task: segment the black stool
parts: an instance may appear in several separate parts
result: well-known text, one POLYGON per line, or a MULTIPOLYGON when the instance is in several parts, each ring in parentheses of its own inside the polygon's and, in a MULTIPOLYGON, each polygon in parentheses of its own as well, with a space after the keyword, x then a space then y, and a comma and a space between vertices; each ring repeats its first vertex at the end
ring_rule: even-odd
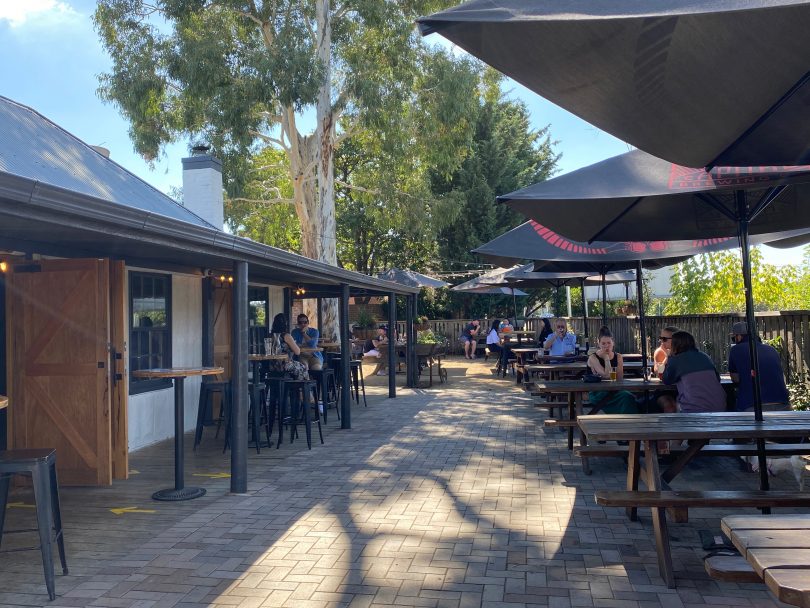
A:
POLYGON ((204 427, 207 421, 210 421, 211 417, 210 413, 213 408, 213 396, 217 394, 221 395, 220 409, 215 437, 218 437, 219 431, 226 414, 229 410, 231 402, 231 386, 229 381, 207 381, 204 379, 201 384, 196 426, 194 446, 194 451, 201 442, 204 427))
POLYGON ((367 407, 365 386, 364 381, 364 376, 362 366, 362 360, 352 359, 354 360, 350 360, 350 367, 351 381, 353 382, 354 390, 354 398, 359 406, 360 400, 360 390, 362 393, 364 407, 367 407))
POLYGON ((338 412, 338 398, 339 392, 334 369, 329 368, 318 370, 309 370, 310 377, 318 383, 318 396, 323 408, 322 412, 325 424, 327 423, 328 409, 333 406, 338 412))
POLYGON ((277 448, 279 448, 283 439, 283 425, 286 419, 291 426, 290 437, 291 443, 297 436, 297 421, 304 420, 308 449, 312 448, 311 429, 312 403, 310 399, 312 395, 316 395, 314 413, 317 424, 321 443, 324 443, 317 404, 317 389, 318 383, 314 380, 299 380, 285 379, 281 384, 281 393, 278 410, 279 435, 277 448), (289 410, 289 417, 285 414, 289 410))
POLYGON ((12 530, 7 533, 38 531, 40 543, 38 547, 31 547, 9 550, 14 551, 40 549, 48 594, 51 601, 56 599, 54 576, 54 569, 52 553, 52 541, 56 540, 63 573, 68 574, 64 545, 59 498, 57 476, 55 466, 55 449, 20 449, 0 452, 0 543, 2 539, 10 479, 14 475, 31 475, 33 484, 37 522, 37 529, 12 530))

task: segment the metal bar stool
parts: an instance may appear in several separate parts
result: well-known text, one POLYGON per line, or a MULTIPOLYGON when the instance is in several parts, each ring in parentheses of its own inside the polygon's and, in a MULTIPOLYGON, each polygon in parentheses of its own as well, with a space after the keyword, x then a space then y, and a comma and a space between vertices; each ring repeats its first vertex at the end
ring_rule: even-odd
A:
POLYGON ((219 431, 226 414, 229 410, 231 399, 231 387, 229 381, 222 381, 206 380, 207 377, 203 377, 200 389, 195 435, 194 450, 196 451, 197 446, 201 443, 204 427, 211 419, 211 414, 213 407, 213 397, 217 394, 221 395, 220 407, 215 438, 218 437, 219 431))
POLYGON ((320 370, 309 370, 310 377, 318 383, 318 401, 319 399, 323 410, 319 410, 323 415, 325 425, 327 423, 328 410, 334 406, 337 412, 338 406, 338 399, 339 391, 336 380, 334 369, 328 367, 320 370))
POLYGON ((316 395, 314 413, 317 424, 321 443, 324 444, 319 412, 317 406, 317 382, 313 380, 299 380, 285 379, 281 386, 281 396, 278 411, 279 435, 277 448, 280 447, 283 437, 283 424, 287 421, 290 425, 290 442, 294 441, 297 436, 297 423, 300 419, 304 422, 308 448, 312 448, 311 429, 312 404, 311 397, 316 395))
POLYGON ((0 544, 2 540, 10 478, 15 475, 31 476, 33 485, 37 522, 37 528, 6 531, 6 533, 39 532, 39 546, 12 549, 6 551, 40 550, 43 564, 46 586, 50 600, 56 600, 52 551, 52 542, 56 540, 63 573, 68 574, 64 544, 55 461, 55 449, 21 449, 19 450, 0 451, 0 544))

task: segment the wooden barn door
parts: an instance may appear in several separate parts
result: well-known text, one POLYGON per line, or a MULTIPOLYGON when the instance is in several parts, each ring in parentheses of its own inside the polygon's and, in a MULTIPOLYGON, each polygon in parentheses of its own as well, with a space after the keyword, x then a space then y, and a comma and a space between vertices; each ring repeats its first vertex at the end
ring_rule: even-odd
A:
POLYGON ((109 485, 112 478, 109 368, 110 328, 109 261, 97 259, 73 260, 48 260, 15 265, 8 277, 10 359, 9 363, 10 395, 9 419, 11 448, 56 448, 60 483, 72 485, 109 485))

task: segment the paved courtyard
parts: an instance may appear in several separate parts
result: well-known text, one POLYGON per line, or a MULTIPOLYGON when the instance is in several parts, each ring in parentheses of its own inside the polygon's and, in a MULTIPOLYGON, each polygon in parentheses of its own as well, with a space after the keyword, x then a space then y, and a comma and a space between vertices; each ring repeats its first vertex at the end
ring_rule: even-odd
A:
MULTIPOLYGON (((778 606, 762 584, 718 584, 704 574, 698 530, 719 531, 720 510, 691 510, 689 524, 671 526, 678 589, 668 590, 658 575, 649 514, 642 511, 640 522, 628 522, 622 510, 594 505, 594 488, 623 488, 625 469, 621 460, 592 460, 593 475, 585 476, 577 459, 566 449, 564 433, 542 427, 545 415, 511 379, 495 379, 486 362, 451 361, 449 384, 415 391, 400 389, 397 400, 386 400, 385 378, 369 378, 369 408, 354 407, 352 431, 340 431, 335 416, 330 417, 324 444, 307 451, 304 438, 280 448, 249 452, 250 481, 248 495, 229 495, 229 457, 208 428, 201 451, 187 454, 187 483, 207 487, 206 497, 185 503, 156 503, 149 498, 152 491, 171 484, 172 443, 168 441, 131 456, 132 477, 109 488, 63 488, 62 495, 70 575, 57 575, 57 601, 47 602, 38 552, 0 554, 0 606, 90 606, 127 608, 229 606, 243 607, 422 606, 468 607, 573 606, 672 608, 699 606, 778 606)), ((729 459, 700 459, 672 485, 711 489, 720 477, 727 489, 756 487, 757 478, 729 459)), ((31 498, 23 488, 13 496, 6 527, 18 527, 32 520, 31 498)), ((797 488, 794 479, 774 479, 774 488, 797 488)), ((4 538, 4 549, 23 543, 20 535, 4 538)))

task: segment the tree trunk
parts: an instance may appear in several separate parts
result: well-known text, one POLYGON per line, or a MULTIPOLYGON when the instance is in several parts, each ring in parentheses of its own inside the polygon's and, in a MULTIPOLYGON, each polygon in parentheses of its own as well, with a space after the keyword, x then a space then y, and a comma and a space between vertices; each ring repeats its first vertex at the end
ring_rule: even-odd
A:
MULTIPOLYGON (((314 251, 311 257, 332 265, 337 265, 336 246, 336 228, 334 182, 334 158, 335 114, 332 103, 331 70, 331 28, 329 0, 316 0, 316 18, 318 30, 318 58, 324 68, 324 80, 319 91, 317 103, 317 120, 315 138, 319 144, 316 151, 317 165, 317 198, 320 204, 319 212, 313 219, 313 225, 317 226, 317 256, 314 251)), ((338 314, 338 302, 333 299, 323 299, 321 309, 322 333, 331 338, 339 335, 338 314)))

